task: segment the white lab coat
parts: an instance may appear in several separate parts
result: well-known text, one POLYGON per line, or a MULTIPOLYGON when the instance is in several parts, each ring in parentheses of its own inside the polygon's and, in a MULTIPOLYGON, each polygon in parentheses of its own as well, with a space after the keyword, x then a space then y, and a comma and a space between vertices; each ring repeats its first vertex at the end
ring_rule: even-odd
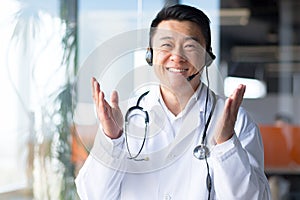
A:
MULTIPOLYGON (((150 113, 150 124, 146 143, 139 158, 148 158, 144 161, 135 161, 128 159, 128 155, 124 135, 118 139, 112 141, 104 135, 100 127, 97 134, 92 151, 80 171, 76 179, 77 192, 82 200, 96 200, 100 199, 109 200, 119 199, 126 200, 156 200, 164 199, 181 200, 186 199, 190 200, 197 199, 203 200, 208 198, 208 192, 206 184, 207 168, 205 160, 199 160, 193 156, 193 151, 196 146, 201 143, 205 121, 204 116, 206 91, 206 86, 202 84, 191 99, 182 113, 175 117, 166 108, 160 97, 159 89, 153 89, 139 104, 150 113)), ((240 108, 235 127, 235 135, 227 141, 216 146, 213 141, 214 128, 220 115, 223 111, 224 99, 218 97, 214 113, 208 129, 207 144, 211 151, 208 158, 209 170, 212 181, 211 199, 232 200, 238 199, 245 200, 251 199, 256 200, 270 199, 270 195, 268 183, 264 173, 264 161, 262 140, 258 128, 243 108, 240 108)), ((128 134, 128 145, 133 157, 141 147, 144 131, 144 123, 142 119, 137 132, 139 135, 128 134)), ((206 120, 212 107, 212 97, 210 96, 207 109, 206 120)), ((136 99, 132 102, 131 106, 136 104, 136 99)), ((132 123, 142 118, 138 117, 132 123)))

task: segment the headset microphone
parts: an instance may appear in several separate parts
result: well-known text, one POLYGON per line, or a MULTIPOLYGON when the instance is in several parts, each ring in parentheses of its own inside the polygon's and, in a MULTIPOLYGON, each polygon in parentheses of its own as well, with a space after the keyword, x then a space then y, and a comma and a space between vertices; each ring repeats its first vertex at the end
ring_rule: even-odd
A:
POLYGON ((199 74, 199 70, 198 72, 186 78, 188 80, 186 81, 191 81, 195 76, 199 74))

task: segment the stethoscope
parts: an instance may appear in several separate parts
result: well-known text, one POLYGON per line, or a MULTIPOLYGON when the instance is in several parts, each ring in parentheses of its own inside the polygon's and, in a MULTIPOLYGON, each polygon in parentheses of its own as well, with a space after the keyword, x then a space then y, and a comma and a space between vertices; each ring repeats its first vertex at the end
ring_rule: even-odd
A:
MULTIPOLYGON (((149 124, 149 115, 147 111, 142 107, 139 105, 141 101, 149 92, 150 91, 147 91, 141 95, 140 96, 137 101, 136 105, 129 108, 126 113, 125 116, 125 128, 124 132, 126 143, 126 145, 129 156, 128 158, 137 161, 141 161, 146 159, 138 159, 138 157, 141 153, 146 141, 149 124), (142 144, 137 154, 133 156, 130 150, 128 143, 128 135, 127 137, 129 122, 129 117, 133 111, 138 111, 144 115, 145 128, 144 129, 144 135, 143 139, 142 144)), ((201 160, 206 159, 209 155, 210 152, 206 144, 206 140, 207 132, 216 104, 216 97, 214 93, 212 93, 213 98, 213 102, 212 107, 204 128, 202 136, 201 143, 195 147, 193 151, 193 155, 198 159, 201 160)), ((209 93, 209 89, 207 88, 204 117, 205 116, 206 118, 208 99, 209 93)))
MULTIPOLYGON (((141 153, 146 141, 149 123, 149 115, 147 111, 142 107, 139 105, 141 101, 149 92, 149 90, 141 95, 140 96, 137 101, 136 105, 129 108, 126 113, 125 116, 125 129, 124 131, 126 147, 129 155, 128 159, 131 159, 135 161, 146 161, 150 159, 146 158, 138 158, 141 153), (144 133, 142 144, 137 154, 133 156, 129 148, 127 132, 128 134, 129 119, 132 112, 135 112, 133 111, 138 111, 144 115, 144 120, 145 124, 144 133)), ((209 165, 207 159, 208 158, 210 153, 209 149, 206 144, 206 140, 207 132, 213 113, 216 105, 216 97, 215 95, 212 91, 211 93, 213 97, 213 103, 208 117, 204 127, 202 136, 201 143, 194 148, 193 153, 194 157, 200 160, 205 160, 207 168, 207 173, 206 184, 208 191, 208 199, 210 199, 211 191, 212 186, 210 173, 209 170, 209 165)), ((204 117, 206 118, 207 109, 208 105, 209 93, 209 87, 207 87, 206 96, 205 106, 204 117)))
MULTIPOLYGON (((207 159, 210 153, 210 152, 206 144, 206 139, 208 127, 210 123, 212 117, 216 104, 216 97, 214 93, 212 91, 213 100, 212 109, 211 107, 210 113, 206 122, 205 125, 202 136, 201 144, 195 147, 193 151, 193 155, 198 159, 201 160, 205 159, 207 170, 206 184, 208 192, 208 200, 210 199, 211 193, 212 184, 211 177, 209 169, 209 165, 207 159)), ((205 108, 204 117, 206 117, 208 100, 209 92, 209 87, 207 87, 206 100, 205 104, 205 108)))
MULTIPOLYGON (((214 93, 212 93, 213 97, 213 104, 210 113, 206 122, 205 125, 202 136, 201 144, 195 147, 193 151, 193 155, 198 159, 201 160, 206 159, 209 155, 210 152, 207 146, 206 145, 206 138, 208 127, 210 123, 212 116, 213 113, 215 108, 216 102, 216 97, 214 93)), ((208 98, 208 87, 207 89, 207 93, 205 105, 205 109, 204 116, 206 117, 207 108, 208 98)))
POLYGON ((126 146, 129 156, 128 158, 137 161, 141 161, 148 160, 144 158, 138 159, 140 158, 137 158, 140 154, 144 146, 146 139, 148 130, 149 120, 149 116, 148 112, 143 109, 143 107, 139 106, 140 102, 149 92, 150 91, 148 91, 144 93, 139 97, 135 106, 130 107, 127 111, 125 115, 125 131, 124 129, 125 140, 126 146), (144 114, 145 127, 144 131, 144 135, 142 144, 137 154, 133 156, 131 152, 129 147, 127 133, 128 133, 129 119, 130 114, 134 111, 139 111, 144 114))

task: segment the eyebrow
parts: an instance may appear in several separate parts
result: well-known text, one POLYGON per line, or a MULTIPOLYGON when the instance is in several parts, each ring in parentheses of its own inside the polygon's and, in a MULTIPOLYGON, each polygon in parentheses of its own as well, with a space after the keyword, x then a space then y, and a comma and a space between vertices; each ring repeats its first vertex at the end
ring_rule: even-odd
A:
POLYGON ((199 39, 195 37, 191 36, 190 37, 186 37, 185 40, 186 41, 193 40, 199 43, 200 43, 199 39))
MULTIPOLYGON (((192 40, 197 42, 200 43, 199 39, 195 37, 191 36, 187 36, 189 37, 185 37, 184 40, 187 41, 192 40)), ((169 36, 165 36, 163 37, 162 37, 158 40, 166 40, 175 39, 173 37, 169 36)))
POLYGON ((158 39, 161 40, 169 40, 174 38, 170 36, 165 36, 158 39))

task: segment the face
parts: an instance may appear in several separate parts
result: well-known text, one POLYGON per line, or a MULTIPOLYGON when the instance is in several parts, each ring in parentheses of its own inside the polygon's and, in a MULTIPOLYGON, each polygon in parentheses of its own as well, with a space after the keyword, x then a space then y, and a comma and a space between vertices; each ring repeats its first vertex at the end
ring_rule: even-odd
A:
POLYGON ((161 83, 172 89, 177 89, 183 87, 191 86, 195 89, 199 85, 200 81, 199 76, 195 77, 192 81, 188 82, 186 78, 200 71, 200 75, 205 64, 205 53, 206 55, 205 46, 206 46, 204 37, 200 28, 195 23, 188 21, 166 20, 160 23, 152 39, 153 55, 153 64, 155 68, 156 75, 160 78, 161 83))

